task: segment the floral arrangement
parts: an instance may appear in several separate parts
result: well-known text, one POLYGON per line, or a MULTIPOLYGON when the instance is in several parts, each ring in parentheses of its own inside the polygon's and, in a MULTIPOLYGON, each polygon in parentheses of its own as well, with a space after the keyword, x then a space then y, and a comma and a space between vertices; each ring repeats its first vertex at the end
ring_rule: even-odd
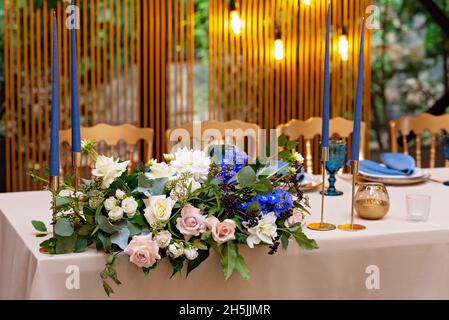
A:
POLYGON ((48 233, 44 223, 39 221, 31 222, 40 236, 52 236, 40 244, 41 250, 53 254, 81 252, 91 245, 108 254, 105 268, 101 275, 104 289, 108 295, 114 291, 107 280, 120 284, 115 267, 118 262, 117 254, 124 252, 131 262, 148 274, 163 259, 167 259, 173 267, 173 275, 180 272, 185 268, 187 275, 207 259, 211 248, 220 256, 220 261, 226 280, 236 271, 245 279, 249 279, 249 272, 243 256, 239 252, 239 246, 246 245, 251 248, 257 245, 267 245, 269 254, 276 253, 280 244, 286 249, 292 237, 300 247, 307 250, 318 249, 316 242, 308 238, 302 231, 302 222, 309 206, 299 186, 303 175, 303 157, 294 151, 296 144, 283 136, 278 139, 282 149, 275 164, 264 165, 258 160, 249 165, 248 156, 235 146, 212 146, 206 151, 179 149, 173 154, 164 155, 165 162, 151 161, 129 173, 128 169, 129 161, 119 161, 96 153, 94 141, 82 141, 83 153, 92 157, 95 163, 91 180, 84 180, 76 194, 71 186, 70 176, 53 194, 53 233, 48 233))

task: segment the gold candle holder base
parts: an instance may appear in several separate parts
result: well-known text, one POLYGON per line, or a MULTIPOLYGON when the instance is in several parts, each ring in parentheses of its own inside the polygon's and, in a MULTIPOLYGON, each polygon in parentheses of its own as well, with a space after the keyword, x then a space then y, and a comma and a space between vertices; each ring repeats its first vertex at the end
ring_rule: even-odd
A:
POLYGON ((332 231, 336 229, 336 226, 332 224, 328 223, 312 223, 307 226, 308 229, 316 231, 332 231))
POLYGON ((332 231, 336 229, 336 226, 332 224, 324 222, 324 210, 325 188, 325 171, 326 173, 325 166, 326 162, 329 158, 329 148, 327 147, 323 147, 321 148, 322 174, 322 189, 321 218, 321 222, 316 223, 312 223, 308 225, 307 226, 308 229, 315 231, 332 231))
POLYGON ((347 224, 343 224, 338 226, 338 229, 342 231, 353 232, 362 231, 366 229, 366 227, 362 225, 354 223, 355 209, 355 193, 356 181, 356 177, 358 173, 359 165, 359 161, 357 160, 352 160, 351 162, 352 184, 352 193, 351 214, 351 223, 347 224))
POLYGON ((365 226, 358 224, 342 224, 344 225, 339 225, 338 228, 340 230, 350 232, 355 232, 365 230, 366 228, 365 226))

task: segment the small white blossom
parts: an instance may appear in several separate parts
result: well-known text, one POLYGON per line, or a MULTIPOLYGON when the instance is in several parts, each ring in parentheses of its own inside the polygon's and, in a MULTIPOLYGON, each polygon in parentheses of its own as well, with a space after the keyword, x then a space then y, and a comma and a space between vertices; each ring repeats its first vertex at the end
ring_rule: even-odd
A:
POLYGON ((273 244, 273 240, 277 235, 276 216, 272 211, 271 213, 264 215, 259 221, 258 225, 254 227, 248 229, 249 236, 247 238, 247 243, 250 248, 254 248, 254 244, 258 245, 261 241, 267 244, 273 244))
POLYGON ((171 244, 170 244, 167 249, 167 254, 171 256, 174 260, 175 259, 179 257, 184 253, 184 249, 182 243, 179 243, 175 242, 171 244))
POLYGON ((118 203, 117 199, 112 196, 105 200, 104 205, 106 210, 109 211, 117 207, 117 203, 118 203))
POLYGON ((195 260, 198 256, 198 252, 195 248, 191 247, 189 247, 184 249, 184 253, 185 257, 189 260, 195 260))
POLYGON ((115 195, 116 198, 122 200, 126 195, 127 194, 123 191, 119 189, 117 189, 115 195))
POLYGON ((108 214, 109 218, 113 221, 117 221, 123 218, 124 212, 122 208, 120 207, 116 207, 111 210, 110 210, 108 214))
POLYGON ((126 198, 122 201, 121 206, 124 211, 127 215, 128 217, 132 217, 136 213, 138 205, 137 201, 132 197, 127 197, 129 198, 126 198))
POLYGON ((158 233, 157 233, 154 240, 156 241, 157 245, 161 248, 165 248, 169 245, 172 238, 172 236, 170 232, 168 231, 162 231, 158 233))

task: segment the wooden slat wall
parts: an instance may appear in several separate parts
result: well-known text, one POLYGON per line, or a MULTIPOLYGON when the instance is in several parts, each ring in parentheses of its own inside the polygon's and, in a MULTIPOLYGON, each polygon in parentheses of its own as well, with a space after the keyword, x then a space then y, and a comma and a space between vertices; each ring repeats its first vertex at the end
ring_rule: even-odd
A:
MULTIPOLYGON (((51 90, 51 50, 53 30, 52 23, 52 9, 57 10, 59 41, 58 45, 59 57, 59 71, 60 129, 70 128, 70 37, 69 30, 65 28, 65 10, 67 2, 57 1, 57 8, 50 8, 50 1, 20 0, 4 0, 5 19, 3 24, 5 37, 6 103, 7 138, 6 143, 6 183, 7 191, 18 191, 36 189, 42 186, 32 182, 25 172, 36 169, 42 176, 44 168, 49 164, 49 114, 51 90)), ((77 0, 80 11, 80 30, 77 29, 79 98, 82 126, 90 126, 104 122, 111 124, 130 123, 140 125, 139 109, 140 105, 138 91, 138 57, 140 29, 138 24, 140 0, 119 0, 115 1, 95 0, 77 0)), ((70 154, 68 145, 61 150, 61 162, 66 171, 70 162, 70 154)))
MULTIPOLYGON (((164 129, 194 120, 194 64, 195 0, 77 0, 81 15, 80 28, 77 32, 78 50, 80 108, 82 125, 90 126, 103 122, 111 124, 130 123, 155 129, 155 154, 160 157, 164 149, 164 129)), ((321 115, 323 88, 323 65, 326 0, 312 0, 312 6, 305 6, 301 0, 238 0, 239 11, 244 23, 241 36, 235 36, 229 29, 229 2, 225 0, 209 0, 209 118, 221 120, 238 119, 257 123, 265 128, 272 128, 293 118, 303 119, 321 115), (285 59, 277 63, 273 58, 275 23, 280 27, 284 43, 285 59)), ((24 173, 35 168, 42 174, 44 167, 48 165, 49 119, 51 88, 51 61, 52 13, 49 0, 3 0, 5 13, 3 22, 5 47, 6 111, 6 181, 7 191, 20 191, 40 188, 24 173)), ((373 0, 333 0, 332 85, 332 116, 352 117, 356 81, 359 25, 364 9, 373 0), (350 43, 350 61, 343 63, 339 61, 337 37, 343 28, 342 22, 347 20, 350 43)), ((57 1, 59 66, 60 129, 70 128, 70 34, 64 26, 66 2, 57 1)), ((364 118, 369 124, 370 102, 370 35, 368 31, 365 54, 366 69, 364 118)), ((61 153, 63 166, 68 170, 70 155, 68 146, 61 153)))
MULTIPOLYGON (((304 119, 322 115, 323 91, 324 42, 327 0, 312 0, 310 5, 306 5, 300 0, 266 0, 262 1, 246 0, 237 1, 239 13, 244 25, 241 35, 235 37, 229 25, 229 1, 211 0, 209 10, 210 63, 209 84, 209 117, 219 120, 239 119, 250 122, 255 122, 265 128, 272 128, 293 118, 304 119), (285 52, 285 58, 281 61, 275 61, 273 54, 276 24, 281 29, 285 52)), ((357 73, 360 27, 366 6, 370 5, 372 0, 332 0, 332 23, 333 33, 331 47, 332 62, 331 67, 331 101, 332 117, 343 116, 350 119, 353 114, 357 73), (346 62, 341 61, 338 51, 338 37, 342 32, 344 21, 349 34, 350 48, 350 59, 346 62)), ((369 124, 371 72, 370 33, 367 31, 365 53, 364 120, 369 124)))

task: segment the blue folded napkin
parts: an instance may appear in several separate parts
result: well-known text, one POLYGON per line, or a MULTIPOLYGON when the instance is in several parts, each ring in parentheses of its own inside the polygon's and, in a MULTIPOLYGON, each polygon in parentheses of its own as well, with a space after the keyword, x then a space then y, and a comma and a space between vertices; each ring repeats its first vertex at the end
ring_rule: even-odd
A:
POLYGON ((383 165, 369 160, 365 160, 361 161, 359 167, 361 171, 368 173, 375 174, 390 175, 394 175, 409 176, 413 174, 416 168, 416 164, 414 159, 409 155, 394 153, 385 153, 381 155, 381 160, 383 165))

